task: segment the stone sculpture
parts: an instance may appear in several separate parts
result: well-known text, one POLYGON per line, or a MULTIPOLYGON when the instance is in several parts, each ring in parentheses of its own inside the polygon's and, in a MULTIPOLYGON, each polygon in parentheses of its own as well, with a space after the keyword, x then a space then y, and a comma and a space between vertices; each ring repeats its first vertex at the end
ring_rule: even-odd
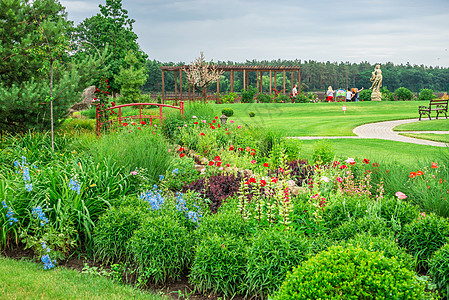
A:
POLYGON ((381 101, 382 96, 381 95, 380 89, 382 85, 382 72, 380 68, 380 65, 376 65, 371 77, 370 80, 372 83, 372 85, 370 89, 372 90, 371 99, 373 101, 381 101))

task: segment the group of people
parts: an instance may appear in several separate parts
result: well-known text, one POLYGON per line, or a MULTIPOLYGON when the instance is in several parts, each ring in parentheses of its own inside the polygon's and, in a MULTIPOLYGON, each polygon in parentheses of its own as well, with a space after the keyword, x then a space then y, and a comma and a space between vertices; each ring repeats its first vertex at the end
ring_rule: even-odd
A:
POLYGON ((334 91, 330 85, 326 93, 326 101, 331 102, 333 102, 337 97, 338 96, 344 96, 345 98, 345 102, 359 102, 359 93, 364 89, 362 86, 362 89, 352 88, 353 89, 348 88, 346 92, 344 90, 340 90, 334 91), (335 98, 334 96, 335 93, 335 98))

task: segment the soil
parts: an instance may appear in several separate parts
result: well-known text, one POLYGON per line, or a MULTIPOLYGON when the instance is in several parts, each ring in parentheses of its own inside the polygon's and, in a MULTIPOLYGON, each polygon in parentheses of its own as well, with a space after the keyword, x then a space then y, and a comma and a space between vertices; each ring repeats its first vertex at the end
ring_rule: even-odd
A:
MULTIPOLYGON (((193 291, 193 286, 189 284, 188 279, 185 277, 175 282, 169 282, 163 285, 157 285, 159 286, 152 285, 147 290, 157 294, 162 293, 172 299, 216 300, 221 299, 230 299, 222 296, 212 295, 204 295, 193 291)), ((73 255, 65 261, 58 264, 58 266, 82 272, 85 263, 92 267, 101 267, 101 265, 82 255, 73 255)), ((34 253, 31 249, 24 249, 24 245, 20 245, 16 246, 11 246, 1 250, 0 254, 6 257, 18 260, 22 259, 35 260, 34 253)), ((240 300, 245 299, 240 296, 236 296, 231 299, 240 300)))

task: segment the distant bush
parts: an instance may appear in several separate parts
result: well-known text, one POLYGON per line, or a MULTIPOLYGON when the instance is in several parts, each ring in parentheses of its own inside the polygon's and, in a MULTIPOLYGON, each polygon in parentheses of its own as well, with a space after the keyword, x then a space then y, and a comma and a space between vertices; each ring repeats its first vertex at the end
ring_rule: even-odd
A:
POLYGON ((295 103, 306 103, 310 102, 310 100, 307 96, 307 95, 303 93, 299 93, 294 100, 295 103))
POLYGON ((372 90, 368 89, 366 89, 362 90, 359 94, 359 100, 362 101, 371 101, 371 98, 372 90))
POLYGON ((231 117, 234 113, 233 109, 231 108, 225 108, 221 110, 222 114, 228 117, 231 117))
POLYGON ((235 99, 239 98, 238 97, 238 94, 234 92, 230 93, 221 98, 221 100, 223 104, 228 103, 234 103, 235 99))
POLYGON ((258 92, 257 89, 249 85, 247 90, 242 92, 241 95, 241 103, 253 103, 254 101, 254 97, 257 92, 258 92))
POLYGON ((335 155, 335 152, 332 146, 329 141, 330 140, 322 139, 314 143, 313 149, 312 160, 314 164, 331 164, 335 155))
POLYGON ((322 252, 308 260, 288 274, 286 279, 275 296, 275 300, 292 299, 422 299, 425 293, 425 286, 417 280, 414 272, 402 267, 395 258, 387 258, 380 252, 373 252, 353 246, 344 247, 334 246, 328 250, 322 252))
POLYGON ((291 99, 286 95, 281 94, 279 95, 275 98, 274 99, 273 101, 276 103, 284 103, 291 102, 291 99))
POLYGON ((394 101, 394 97, 393 93, 389 91, 386 87, 382 87, 380 90, 382 95, 382 100, 385 101, 394 101))
POLYGON ((261 94, 257 95, 256 99, 257 99, 259 103, 270 103, 271 101, 271 97, 268 95, 260 93, 261 94))
POLYGON ((419 100, 429 100, 437 98, 438 97, 434 94, 432 89, 422 89, 419 94, 419 100))
POLYGON ((249 116, 252 117, 256 116, 255 115, 255 114, 252 110, 250 113, 249 111, 249 116))
POLYGON ((401 88, 396 89, 394 93, 394 95, 398 101, 401 101, 412 100, 414 96, 412 92, 408 89, 404 87, 399 87, 401 88))

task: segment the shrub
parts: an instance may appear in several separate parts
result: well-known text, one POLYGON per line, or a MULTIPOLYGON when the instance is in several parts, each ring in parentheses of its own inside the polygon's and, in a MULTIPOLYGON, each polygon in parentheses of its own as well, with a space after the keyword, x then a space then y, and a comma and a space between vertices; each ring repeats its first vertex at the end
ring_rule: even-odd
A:
POLYGON ((184 184, 189 184, 196 180, 199 176, 198 172, 195 168, 195 161, 191 158, 186 156, 181 158, 180 156, 176 156, 172 161, 167 171, 163 181, 163 185, 168 188, 175 191, 180 191, 184 184))
POLYGON ((306 103, 310 102, 310 101, 306 94, 302 93, 301 93, 299 94, 298 94, 294 100, 295 103, 306 103))
POLYGON ((259 103, 270 103, 271 101, 271 97, 268 95, 261 93, 259 94, 258 94, 256 98, 259 103))
POLYGON ((173 214, 167 213, 160 216, 153 216, 151 215, 144 219, 142 224, 135 232, 130 241, 130 250, 134 260, 137 265, 137 270, 140 278, 140 282, 146 283, 148 280, 155 283, 164 282, 170 279, 176 280, 180 277, 191 261, 192 253, 191 248, 193 244, 191 237, 188 232, 187 228, 183 227, 173 214))
POLYGON ((394 95, 398 101, 412 100, 414 96, 412 92, 408 89, 404 87, 399 87, 401 88, 396 89, 394 93, 394 95))
POLYGON ((314 143, 313 150, 312 158, 313 164, 321 164, 319 165, 331 164, 333 161, 335 154, 334 150, 332 146, 329 141, 330 140, 322 139, 314 143))
POLYGON ((234 113, 233 109, 231 108, 226 108, 222 109, 222 114, 228 117, 231 117, 234 113))
POLYGON ((431 214, 415 220, 411 223, 405 226, 399 235, 398 242, 400 246, 407 248, 407 251, 414 256, 419 269, 427 269, 429 260, 433 254, 435 252, 446 243, 449 236, 449 223, 446 219, 433 214, 431 214))
POLYGON ((240 286, 243 282, 245 274, 246 258, 246 243, 240 238, 235 238, 234 236, 226 235, 215 235, 206 236, 198 245, 196 249, 189 277, 189 281, 194 287, 198 291, 202 293, 215 293, 222 294, 227 297, 237 294, 240 286))
POLYGON ((362 101, 371 101, 371 98, 372 90, 368 89, 366 89, 362 90, 359 94, 359 100, 362 101))
POLYGON ((239 173, 235 174, 220 174, 214 175, 206 179, 205 178, 201 178, 189 184, 185 184, 183 188, 183 192, 184 194, 187 190, 191 190, 201 194, 204 199, 210 199, 210 208, 211 212, 216 213, 218 209, 227 198, 235 195, 239 188, 242 177, 243 176, 239 173))
POLYGON ((386 87, 382 87, 380 90, 382 95, 382 100, 385 101, 394 101, 394 97, 393 93, 389 91, 386 87))
POLYGON ((388 258, 395 257, 401 265, 401 266, 413 271, 415 268, 414 257, 406 253, 405 249, 399 247, 393 239, 379 236, 374 237, 374 236, 363 234, 357 234, 353 238, 343 242, 340 245, 347 248, 350 244, 370 251, 374 251, 383 252, 384 256, 388 258))
POLYGON ((331 232, 331 237, 336 240, 347 240, 353 237, 358 234, 363 233, 368 234, 372 236, 385 236, 389 234, 389 229, 387 226, 387 222, 379 218, 367 216, 359 219, 352 219, 345 222, 336 228, 331 232))
POLYGON ((429 270, 430 274, 433 278, 433 281, 437 286, 442 295, 446 297, 449 295, 449 244, 445 244, 445 245, 435 252, 429 262, 429 270))
POLYGON ((124 206, 117 208, 113 207, 100 217, 96 225, 93 237, 93 248, 95 257, 106 263, 119 262, 128 262, 130 253, 128 246, 128 242, 134 232, 140 225, 145 215, 143 210, 132 206, 124 206))
POLYGON ((250 113, 249 111, 249 116, 252 117, 256 116, 255 115, 255 114, 252 110, 250 113))
POLYGON ((287 277, 274 298, 278 300, 283 299, 418 299, 424 296, 424 285, 418 282, 413 272, 401 267, 395 258, 386 258, 381 252, 373 252, 363 249, 350 246, 346 248, 339 246, 333 246, 328 250, 320 253, 293 270, 287 277))
POLYGON ((287 272, 291 271, 293 267, 298 265, 306 259, 309 252, 310 245, 307 239, 293 232, 279 232, 271 228, 266 231, 262 230, 253 238, 252 243, 248 248, 247 255, 247 262, 243 288, 247 296, 258 296, 263 298, 269 294, 273 294, 279 287, 286 277, 287 272))
POLYGON ((242 92, 241 95, 241 103, 252 103, 254 102, 254 98, 255 94, 259 91, 257 89, 251 86, 248 86, 248 89, 242 92))
POLYGON ((337 195, 331 197, 325 207, 325 210, 323 216, 323 220, 327 228, 331 229, 335 228, 339 226, 345 222, 350 220, 364 217, 368 208, 368 204, 366 200, 359 197, 344 197, 337 195))
POLYGON ((291 102, 291 100, 288 96, 283 94, 279 94, 275 99, 274 97, 274 102, 277 103, 284 103, 291 102))
POLYGON ((432 89, 422 89, 419 94, 419 100, 429 100, 437 98, 436 94, 435 96, 432 89))
POLYGON ((96 128, 95 121, 90 119, 66 119, 60 129, 66 132, 76 131, 87 132, 95 132, 96 128))
POLYGON ((381 204, 380 215, 383 219, 387 221, 389 227, 399 226, 397 229, 398 232, 404 226, 412 222, 420 215, 417 206, 413 205, 408 202, 398 199, 395 197, 389 197, 381 200, 381 204))
POLYGON ((238 93, 232 92, 221 98, 223 104, 226 103, 234 103, 235 99, 237 99, 238 95, 236 94, 238 93))

